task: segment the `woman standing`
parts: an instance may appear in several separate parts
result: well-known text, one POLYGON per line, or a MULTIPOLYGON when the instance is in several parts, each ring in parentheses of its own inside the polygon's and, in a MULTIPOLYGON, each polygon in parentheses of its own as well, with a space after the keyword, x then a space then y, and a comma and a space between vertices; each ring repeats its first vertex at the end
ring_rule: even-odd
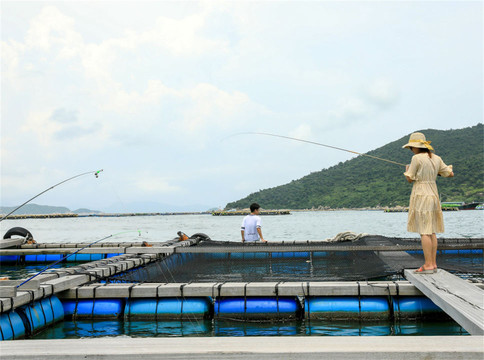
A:
POLYGON ((425 262, 426 263, 414 272, 418 273, 433 273, 437 271, 436 257, 437 251, 437 240, 436 233, 443 233, 444 229, 443 216, 436 183, 437 176, 452 177, 454 176, 452 165, 447 166, 438 155, 432 153, 433 149, 423 133, 417 132, 411 134, 409 141, 403 148, 409 148, 414 154, 410 165, 407 165, 404 175, 409 183, 413 183, 412 194, 411 192, 408 216, 407 231, 412 232, 420 233, 425 262))

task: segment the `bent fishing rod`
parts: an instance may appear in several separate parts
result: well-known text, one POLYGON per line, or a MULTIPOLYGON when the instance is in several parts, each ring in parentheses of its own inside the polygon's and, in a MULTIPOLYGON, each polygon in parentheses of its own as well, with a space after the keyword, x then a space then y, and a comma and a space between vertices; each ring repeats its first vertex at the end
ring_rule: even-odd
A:
POLYGON ((0 219, 0 222, 7 218, 10 215, 25 205, 39 196, 52 189, 66 182, 79 177, 89 174, 94 174, 97 179, 99 175, 99 173, 103 171, 103 169, 100 170, 85 172, 86 173, 79 174, 75 176, 71 177, 56 184, 36 195, 19 206, 6 215, 0 219))
POLYGON ((401 166, 407 166, 404 164, 400 163, 390 160, 358 152, 342 148, 329 145, 316 142, 297 138, 286 136, 268 133, 260 132, 241 132, 228 137, 242 135, 260 135, 276 137, 286 139, 307 143, 311 144, 330 148, 351 153, 359 155, 368 157, 374 159, 383 161, 401 166))
POLYGON ((107 239, 113 237, 123 234, 134 232, 138 232, 140 234, 137 236, 141 236, 141 231, 139 230, 133 230, 129 231, 126 231, 115 234, 110 235, 95 241, 83 247, 72 253, 66 255, 59 260, 56 261, 39 272, 29 278, 18 285, 17 284, 17 288, 18 288, 36 277, 41 274, 50 269, 59 263, 71 256, 99 242, 107 239))

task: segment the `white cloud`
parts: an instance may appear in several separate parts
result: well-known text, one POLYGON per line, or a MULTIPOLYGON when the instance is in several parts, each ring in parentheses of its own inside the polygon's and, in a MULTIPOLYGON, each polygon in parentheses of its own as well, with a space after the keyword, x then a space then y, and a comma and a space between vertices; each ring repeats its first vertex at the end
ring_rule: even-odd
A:
POLYGON ((7 41, 1 41, 1 69, 2 77, 11 81, 15 85, 14 81, 18 74, 22 54, 25 50, 25 45, 13 40, 7 41))
POLYGON ((45 109, 38 111, 31 111, 28 115, 24 124, 20 127, 21 131, 28 132, 33 132, 36 136, 36 138, 42 146, 48 147, 51 143, 53 134, 62 129, 62 125, 58 122, 50 120, 55 109, 45 109))
POLYGON ((397 86, 394 81, 387 78, 379 78, 375 80, 368 86, 367 93, 368 98, 377 105, 386 108, 393 105, 398 101, 399 95, 399 91, 397 86))
POLYGON ((143 193, 162 194, 177 192, 183 191, 181 186, 170 184, 170 180, 160 177, 152 176, 144 174, 139 176, 142 177, 138 180, 134 182, 137 189, 143 193))
POLYGON ((227 128, 236 119, 236 115, 240 113, 244 108, 250 105, 250 101, 247 95, 237 91, 229 93, 219 89, 211 84, 202 83, 186 91, 185 95, 189 97, 191 105, 183 114, 182 128, 186 131, 193 132, 198 131, 204 127, 216 125, 222 128, 227 128))
POLYGON ((60 46, 58 54, 59 58, 69 58, 78 54, 82 49, 79 45, 83 42, 82 37, 74 28, 75 23, 74 19, 65 15, 54 6, 46 6, 41 11, 30 23, 30 27, 25 38, 25 43, 28 49, 39 49, 47 52, 54 46, 60 46))
POLYGON ((203 27, 205 26, 206 12, 188 16, 181 19, 172 19, 165 17, 159 17, 154 27, 148 31, 140 33, 138 37, 139 41, 161 47, 166 49, 176 56, 196 55, 200 55, 205 53, 214 51, 219 52, 226 47, 227 43, 223 41, 219 41, 207 38, 203 36, 203 27))
POLYGON ((313 132, 311 126, 307 124, 301 124, 290 133, 290 136, 296 138, 306 140, 311 140, 312 138, 312 134, 313 132))
POLYGON ((350 122, 349 121, 361 119, 369 115, 371 111, 370 107, 362 99, 354 97, 346 97, 348 98, 341 99, 336 109, 328 112, 329 120, 339 121, 339 124, 350 122))
POLYGON ((327 112, 327 118, 331 121, 336 123, 335 125, 341 126, 364 120, 371 120, 382 112, 390 110, 398 102, 400 94, 397 84, 391 79, 381 77, 375 79, 367 85, 362 92, 361 96, 349 96, 340 99, 334 109, 327 112))

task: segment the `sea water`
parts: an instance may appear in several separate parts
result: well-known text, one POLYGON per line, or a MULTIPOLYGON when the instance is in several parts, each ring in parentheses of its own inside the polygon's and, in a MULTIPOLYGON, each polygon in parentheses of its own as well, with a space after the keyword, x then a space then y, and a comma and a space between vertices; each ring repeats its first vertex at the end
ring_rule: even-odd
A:
MULTIPOLYGON (((204 233, 214 240, 231 241, 241 241, 240 228, 244 216, 213 216, 209 214, 198 214, 196 215, 171 215, 120 217, 90 217, 5 220, 0 223, 0 233, 4 234, 10 228, 19 226, 28 229, 33 235, 36 241, 42 243, 62 243, 66 242, 89 243, 113 235, 105 241, 114 242, 133 242, 137 241, 160 242, 170 240, 177 236, 177 231, 183 231, 189 236, 196 233, 204 233)), ((331 238, 343 231, 404 238, 419 238, 418 234, 406 232, 407 212, 386 213, 381 211, 349 211, 321 211, 293 212, 289 215, 272 215, 262 216, 262 230, 264 238, 269 241, 282 241, 305 240, 316 241, 331 238)), ((444 212, 445 233, 438 236, 448 238, 479 238, 484 236, 484 210, 468 210, 466 211, 450 211, 444 212)))

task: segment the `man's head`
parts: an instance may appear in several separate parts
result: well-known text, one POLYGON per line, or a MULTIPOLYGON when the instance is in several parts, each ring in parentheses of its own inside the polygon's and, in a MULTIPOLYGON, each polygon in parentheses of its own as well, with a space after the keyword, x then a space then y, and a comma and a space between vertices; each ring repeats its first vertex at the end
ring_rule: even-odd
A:
POLYGON ((250 209, 251 213, 254 213, 255 211, 260 209, 260 205, 256 203, 252 203, 250 206, 250 209))

